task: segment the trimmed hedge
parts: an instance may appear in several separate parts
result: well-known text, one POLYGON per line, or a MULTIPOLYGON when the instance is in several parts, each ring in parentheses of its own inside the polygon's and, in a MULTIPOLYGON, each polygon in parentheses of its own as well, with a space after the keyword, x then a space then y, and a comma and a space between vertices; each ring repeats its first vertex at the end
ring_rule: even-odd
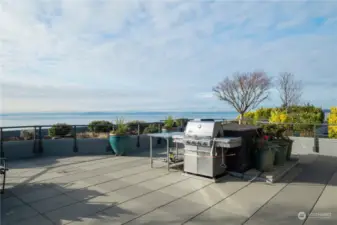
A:
POLYGON ((175 120, 174 127, 185 127, 187 124, 189 120, 186 118, 179 118, 175 120))
POLYGON ((52 137, 63 137, 68 135, 71 134, 72 128, 72 126, 64 123, 56 123, 58 124, 54 124, 48 131, 49 136, 52 137))
POLYGON ((32 140, 34 137, 34 131, 35 133, 34 129, 30 129, 32 130, 21 130, 20 133, 20 137, 24 139, 25 140, 32 140))
POLYGON ((158 126, 155 124, 150 124, 149 126, 144 129, 143 134, 156 133, 161 132, 158 130, 158 126))
POLYGON ((139 123, 140 133, 140 134, 143 133, 143 132, 147 125, 145 121, 137 120, 133 120, 135 121, 131 121, 127 122, 127 125, 129 129, 129 132, 134 135, 137 135, 138 133, 138 125, 139 123))
POLYGON ((93 121, 89 123, 88 128, 90 132, 99 133, 106 133, 111 131, 112 130, 113 124, 111 122, 103 120, 99 121, 93 121))

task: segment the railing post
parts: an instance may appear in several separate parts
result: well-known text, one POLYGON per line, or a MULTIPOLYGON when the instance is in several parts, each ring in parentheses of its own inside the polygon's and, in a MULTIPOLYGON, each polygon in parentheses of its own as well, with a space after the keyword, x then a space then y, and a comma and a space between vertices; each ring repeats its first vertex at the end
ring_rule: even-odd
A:
POLYGON ((73 128, 73 133, 74 141, 73 152, 78 152, 77 139, 76 125, 74 125, 73 128))
POLYGON ((36 126, 34 126, 34 127, 33 131, 34 129, 33 136, 33 153, 36 154, 37 153, 36 146, 36 126))
MULTIPOLYGON (((158 133, 162 132, 161 131, 161 126, 159 121, 158 126, 158 133)), ((161 143, 161 138, 158 138, 157 140, 157 144, 160 145, 161 143)))
MULTIPOLYGON (((110 143, 110 139, 109 141, 110 137, 110 131, 108 130, 107 134, 107 138, 108 142, 106 148, 106 152, 112 152, 112 149, 110 143)), ((112 131, 112 128, 111 129, 112 131)))
POLYGON ((42 128, 43 127, 39 126, 39 140, 38 151, 39 153, 43 153, 43 149, 42 140, 43 139, 42 134, 42 128))
POLYGON ((140 146, 140 135, 139 137, 140 133, 140 124, 138 123, 137 137, 137 148, 141 147, 140 146))
POLYGON ((3 143, 3 128, 0 128, 0 146, 1 158, 4 158, 4 154, 3 143))
POLYGON ((314 125, 314 145, 313 150, 314 152, 319 153, 319 139, 316 131, 317 129, 316 125, 314 125))

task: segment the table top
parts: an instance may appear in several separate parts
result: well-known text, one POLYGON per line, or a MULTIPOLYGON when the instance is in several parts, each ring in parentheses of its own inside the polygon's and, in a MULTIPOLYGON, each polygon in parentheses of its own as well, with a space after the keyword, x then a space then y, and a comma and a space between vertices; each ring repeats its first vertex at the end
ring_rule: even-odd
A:
POLYGON ((165 138, 169 138, 176 135, 184 135, 184 132, 171 132, 167 133, 153 133, 147 134, 148 136, 155 137, 165 138))

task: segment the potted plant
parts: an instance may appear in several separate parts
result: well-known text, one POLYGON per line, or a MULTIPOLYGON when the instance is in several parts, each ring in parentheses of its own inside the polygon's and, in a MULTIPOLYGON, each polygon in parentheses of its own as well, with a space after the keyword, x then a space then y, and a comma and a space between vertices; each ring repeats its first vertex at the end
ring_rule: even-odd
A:
POLYGON ((164 133, 168 132, 172 132, 173 126, 174 126, 174 122, 175 122, 172 116, 168 116, 164 122, 164 127, 163 125, 162 132, 164 133))
POLYGON ((271 142, 262 137, 263 138, 258 138, 256 141, 256 145, 254 155, 254 165, 256 169, 262 172, 264 172, 271 171, 273 168, 275 156, 275 152, 273 148, 273 146, 271 142))
POLYGON ((124 155, 127 151, 129 146, 130 138, 128 134, 128 126, 123 119, 116 118, 116 130, 110 132, 109 139, 109 140, 111 147, 116 155, 124 155))
POLYGON ((289 142, 285 140, 284 135, 283 135, 286 130, 285 128, 280 128, 276 130, 275 135, 275 136, 272 141, 275 145, 275 156, 274 165, 283 165, 286 160, 286 159, 288 152, 289 142))

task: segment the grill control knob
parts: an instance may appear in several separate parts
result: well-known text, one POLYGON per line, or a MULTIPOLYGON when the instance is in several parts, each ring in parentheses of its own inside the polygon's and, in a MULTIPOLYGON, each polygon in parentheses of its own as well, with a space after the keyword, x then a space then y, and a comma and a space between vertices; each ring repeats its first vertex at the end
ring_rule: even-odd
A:
POLYGON ((195 145, 196 145, 196 141, 192 141, 192 144, 195 145))
POLYGON ((205 142, 204 141, 203 146, 207 146, 207 143, 205 142))
POLYGON ((186 142, 187 144, 191 144, 191 141, 187 140, 186 142))

